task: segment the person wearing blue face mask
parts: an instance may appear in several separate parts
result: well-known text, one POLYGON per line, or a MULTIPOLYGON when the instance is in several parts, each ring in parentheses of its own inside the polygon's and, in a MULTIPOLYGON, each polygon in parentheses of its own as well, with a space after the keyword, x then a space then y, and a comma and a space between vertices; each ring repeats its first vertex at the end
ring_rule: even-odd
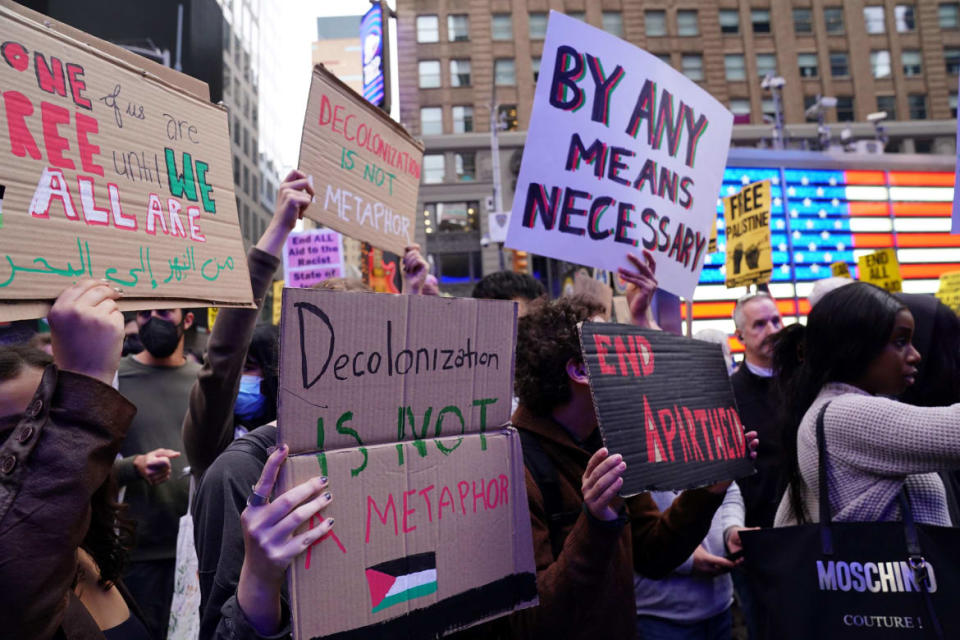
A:
POLYGON ((266 323, 256 327, 253 333, 240 381, 238 392, 234 407, 234 436, 239 437, 261 425, 273 422, 276 418, 276 401, 278 382, 278 372, 277 368, 279 332, 278 327, 266 323))

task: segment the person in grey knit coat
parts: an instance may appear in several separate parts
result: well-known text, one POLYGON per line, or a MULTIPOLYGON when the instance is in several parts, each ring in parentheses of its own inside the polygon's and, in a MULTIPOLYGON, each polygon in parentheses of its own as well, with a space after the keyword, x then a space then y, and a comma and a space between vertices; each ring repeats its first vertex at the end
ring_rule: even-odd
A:
POLYGON ((806 327, 794 324, 776 337, 775 367, 786 413, 783 431, 789 486, 778 508, 775 527, 819 520, 819 468, 816 438, 816 418, 823 404, 830 402, 823 419, 827 455, 830 508, 835 521, 896 521, 902 519, 897 495, 906 487, 915 519, 922 523, 951 526, 944 484, 936 472, 960 467, 960 404, 944 407, 911 406, 893 399, 915 382, 921 357, 911 342, 915 321, 906 306, 890 294, 868 283, 856 282, 830 292, 811 310, 806 327))

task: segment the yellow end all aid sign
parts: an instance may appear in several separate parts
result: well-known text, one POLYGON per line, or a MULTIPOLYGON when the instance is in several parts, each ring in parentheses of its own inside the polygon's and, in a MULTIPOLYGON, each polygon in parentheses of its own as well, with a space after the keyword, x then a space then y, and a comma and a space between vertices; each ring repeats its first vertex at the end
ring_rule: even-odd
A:
POLYGON ((872 253, 860 257, 858 261, 859 273, 859 280, 873 284, 892 293, 902 292, 902 283, 896 251, 892 249, 880 249, 872 253))

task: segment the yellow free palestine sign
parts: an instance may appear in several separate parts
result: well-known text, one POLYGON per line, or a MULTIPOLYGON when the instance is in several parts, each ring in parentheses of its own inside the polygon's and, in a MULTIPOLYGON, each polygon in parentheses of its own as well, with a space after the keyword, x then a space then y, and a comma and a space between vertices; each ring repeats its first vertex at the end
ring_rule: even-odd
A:
POLYGON ((939 281, 939 288, 935 296, 944 304, 949 307, 956 313, 960 313, 960 271, 954 271, 941 274, 939 281))
POLYGON ((902 286, 898 260, 894 249, 880 249, 872 253, 862 256, 858 259, 859 273, 859 280, 873 284, 892 293, 902 292, 902 286))
POLYGON ((753 284, 766 283, 770 281, 772 269, 771 243, 770 239, 771 183, 767 180, 746 185, 739 193, 724 198, 724 211, 726 242, 726 284, 728 288, 753 284))

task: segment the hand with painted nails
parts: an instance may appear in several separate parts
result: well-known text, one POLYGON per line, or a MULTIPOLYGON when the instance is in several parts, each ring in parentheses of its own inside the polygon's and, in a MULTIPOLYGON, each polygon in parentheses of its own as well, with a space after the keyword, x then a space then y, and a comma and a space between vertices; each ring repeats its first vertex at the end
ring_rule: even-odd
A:
POLYGON ((620 454, 610 455, 605 447, 600 449, 591 456, 582 479, 582 493, 588 510, 597 520, 612 521, 619 517, 619 510, 623 500, 616 495, 623 484, 622 476, 626 468, 626 464, 620 454))
POLYGON ((278 631, 281 621, 280 593, 288 566, 302 553, 332 529, 333 519, 328 517, 317 526, 297 534, 297 529, 326 507, 333 499, 327 487, 327 478, 319 477, 310 479, 269 500, 274 488, 280 468, 288 453, 288 447, 282 444, 268 457, 259 480, 252 490, 259 498, 249 501, 241 516, 244 539, 245 554, 237 589, 237 601, 245 616, 261 635, 270 635, 278 631))
POLYGON ((423 256, 419 244, 413 244, 406 247, 402 262, 403 276, 403 293, 414 295, 439 295, 437 278, 429 273, 429 264, 423 256))
POLYGON ((650 305, 658 284, 655 274, 656 270, 656 263, 650 251, 644 250, 642 261, 639 256, 632 254, 626 255, 633 268, 618 268, 618 275, 627 285, 626 294, 632 319, 635 325, 652 329, 660 329, 650 313, 650 305))

